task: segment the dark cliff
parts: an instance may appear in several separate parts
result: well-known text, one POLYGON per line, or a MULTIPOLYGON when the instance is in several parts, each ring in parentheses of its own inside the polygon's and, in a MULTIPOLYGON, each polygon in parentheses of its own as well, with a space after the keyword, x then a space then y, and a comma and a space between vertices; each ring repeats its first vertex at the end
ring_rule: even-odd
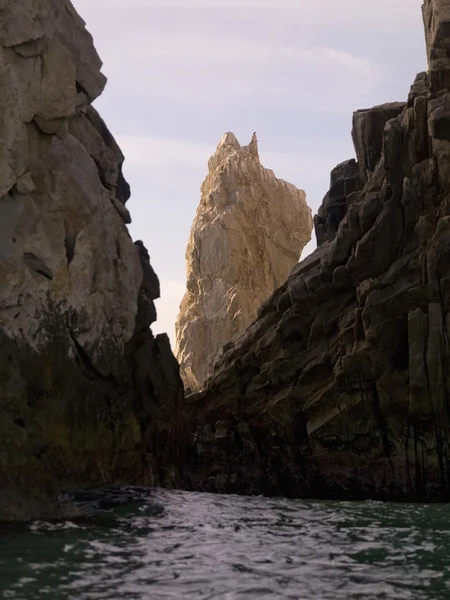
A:
POLYGON ((91 103, 104 89, 105 81, 91 38, 69 0, 6 0, 0 4, 0 513, 0 520, 59 514, 51 498, 62 489, 124 483, 168 484, 175 478, 182 393, 177 365, 166 336, 153 337, 149 326, 157 319, 153 302, 159 295, 159 282, 150 265, 148 253, 141 243, 133 243, 127 231, 129 188, 122 175, 123 155, 91 103))
POLYGON ((332 173, 331 187, 315 220, 319 249, 295 268, 287 281, 261 308, 258 318, 227 352, 203 392, 187 399, 194 434, 188 455, 187 485, 204 490, 360 499, 450 500, 450 269, 450 0, 426 0, 423 8, 430 70, 417 76, 406 104, 388 104, 355 113, 353 135, 357 160, 340 164, 332 173))

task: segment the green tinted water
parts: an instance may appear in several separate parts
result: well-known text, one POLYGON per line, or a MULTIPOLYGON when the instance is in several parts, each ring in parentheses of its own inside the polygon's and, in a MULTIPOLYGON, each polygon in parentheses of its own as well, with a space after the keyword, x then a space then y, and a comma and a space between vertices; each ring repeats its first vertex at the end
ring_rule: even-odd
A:
POLYGON ((191 598, 201 600, 226 599, 259 600, 280 598, 331 600, 364 598, 413 600, 450 598, 450 507, 446 505, 425 506, 372 503, 344 503, 224 496, 154 490, 123 490, 80 499, 91 516, 82 521, 55 524, 38 522, 25 526, 0 526, 0 597, 24 600, 154 600, 191 598))

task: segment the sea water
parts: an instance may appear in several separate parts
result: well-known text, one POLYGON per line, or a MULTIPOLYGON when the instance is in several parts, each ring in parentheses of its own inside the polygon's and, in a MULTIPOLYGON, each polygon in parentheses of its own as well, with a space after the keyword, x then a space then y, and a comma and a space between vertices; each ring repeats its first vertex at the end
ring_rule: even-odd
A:
POLYGON ((0 525, 0 597, 21 600, 152 600, 175 599, 222 600, 307 599, 328 600, 369 599, 410 600, 450 598, 450 505, 416 505, 358 502, 311 501, 229 496, 147 489, 120 489, 78 496, 76 500, 87 516, 80 520, 55 523, 39 521, 25 525, 0 525))

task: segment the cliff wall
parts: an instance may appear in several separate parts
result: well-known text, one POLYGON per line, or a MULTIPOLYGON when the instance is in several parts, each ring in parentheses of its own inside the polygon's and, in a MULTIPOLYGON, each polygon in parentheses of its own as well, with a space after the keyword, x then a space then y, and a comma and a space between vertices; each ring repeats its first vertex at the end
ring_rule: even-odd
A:
POLYGON ((153 337, 148 326, 157 318, 153 302, 159 295, 159 283, 142 243, 131 241, 126 225, 131 219, 125 204, 131 192, 122 174, 123 155, 92 103, 106 85, 99 58, 84 23, 68 0, 2 0, 0 14, 0 490, 0 518, 27 518, 57 511, 50 499, 60 489, 101 484, 168 481, 176 453, 176 431, 182 392, 177 366, 167 336, 153 337))
POLYGON ((298 265, 262 308, 257 319, 227 352, 203 393, 187 398, 196 438, 191 447, 189 485, 208 490, 324 497, 448 501, 450 497, 450 272, 450 0, 427 0, 423 8, 429 65, 428 72, 417 75, 406 104, 390 104, 355 112, 353 137, 358 164, 352 160, 337 166, 332 175, 332 186, 316 219, 318 250, 298 265))

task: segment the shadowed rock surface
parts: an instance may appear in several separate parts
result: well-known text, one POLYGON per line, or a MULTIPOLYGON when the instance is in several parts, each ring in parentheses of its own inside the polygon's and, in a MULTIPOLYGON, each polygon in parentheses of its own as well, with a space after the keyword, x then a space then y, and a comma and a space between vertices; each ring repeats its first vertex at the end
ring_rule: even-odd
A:
POLYGON ((330 182, 330 189, 323 200, 322 204, 314 218, 314 225, 318 246, 322 245, 324 242, 333 240, 336 235, 339 226, 347 212, 347 198, 354 192, 361 189, 362 185, 362 179, 359 166, 355 159, 351 159, 342 163, 335 167, 331 173, 330 182))
POLYGON ((319 249, 293 269, 286 283, 263 305, 256 320, 225 355, 204 392, 187 398, 195 436, 190 450, 188 484, 197 489, 336 498, 360 498, 437 501, 450 499, 450 368, 450 0, 427 0, 423 8, 430 71, 417 76, 406 104, 391 104, 355 113, 353 138, 360 171, 358 178, 354 163, 343 163, 332 174, 332 187, 317 218, 319 249), (347 192, 342 184, 351 170, 351 185, 347 192))
POLYGON ((202 186, 202 196, 192 228, 186 254, 187 278, 187 291, 182 301, 176 325, 177 341, 176 354, 180 363, 183 380, 191 390, 199 390, 212 372, 214 362, 220 359, 222 346, 233 342, 256 317, 258 308, 285 279, 298 260, 304 247, 311 239, 312 221, 311 211, 306 203, 305 193, 291 184, 276 178, 275 174, 260 164, 256 134, 248 146, 241 146, 233 133, 226 133, 208 163, 209 172, 202 186))
POLYGON ((0 14, 0 488, 0 519, 38 517, 58 514, 50 495, 62 488, 120 483, 170 483, 177 453, 176 438, 182 393, 178 370, 167 336, 154 337, 148 327, 157 318, 153 302, 159 295, 159 282, 150 265, 147 251, 141 243, 133 244, 125 224, 131 220, 125 205, 130 190, 122 175, 123 155, 91 103, 104 89, 105 77, 100 73, 101 63, 85 25, 68 0, 2 0, 0 14))

